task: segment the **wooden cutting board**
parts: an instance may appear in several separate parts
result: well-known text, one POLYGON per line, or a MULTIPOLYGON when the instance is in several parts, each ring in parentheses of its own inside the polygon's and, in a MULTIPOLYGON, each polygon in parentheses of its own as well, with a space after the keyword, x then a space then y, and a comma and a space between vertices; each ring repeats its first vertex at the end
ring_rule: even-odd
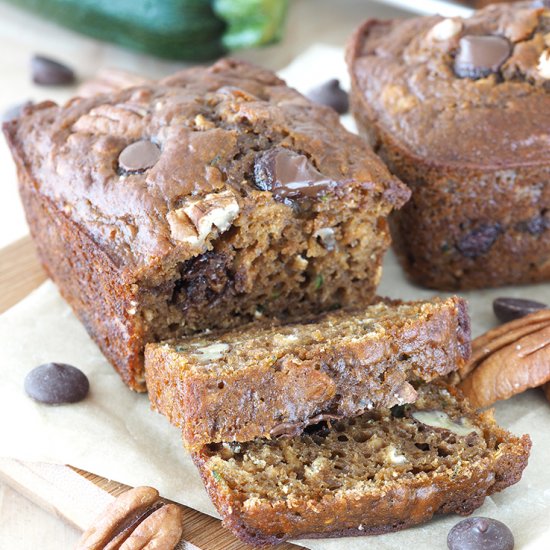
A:
MULTIPOLYGON (((56 465, 24 462, 11 459, 0 458, 0 478, 28 498, 42 507, 80 529, 86 529, 102 509, 118 495, 128 489, 128 486, 67 465, 56 465)), ((38 260, 30 237, 26 237, 0 250, 0 314, 14 305, 46 280, 46 276, 38 260)), ((221 526, 221 521, 182 505, 185 511, 184 537, 178 548, 190 550, 247 550, 253 547, 242 543, 221 526)), ((297 546, 290 544, 283 544, 277 548, 281 550, 298 550, 297 546)))

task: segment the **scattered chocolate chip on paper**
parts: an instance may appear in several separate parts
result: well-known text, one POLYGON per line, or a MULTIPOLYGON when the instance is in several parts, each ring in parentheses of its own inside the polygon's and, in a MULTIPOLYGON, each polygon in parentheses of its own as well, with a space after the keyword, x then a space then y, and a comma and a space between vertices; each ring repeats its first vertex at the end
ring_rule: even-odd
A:
POLYGON ((341 88, 338 79, 331 79, 326 82, 310 90, 306 95, 313 102, 333 108, 338 114, 344 114, 348 112, 349 108, 349 100, 348 93, 341 88))
POLYGON ((31 69, 32 79, 35 84, 47 86, 56 86, 69 85, 75 83, 75 75, 73 70, 69 67, 57 61, 47 57, 39 55, 34 55, 31 61, 31 69))
POLYGON ((529 314, 542 309, 547 309, 548 305, 543 303, 527 299, 506 297, 498 297, 493 302, 493 310, 497 318, 504 323, 523 317, 529 314))
POLYGON ((470 517, 459 522, 451 529, 448 535, 447 542, 449 550, 513 550, 514 546, 514 538, 512 533, 508 527, 503 523, 495 519, 482 517, 470 517))
POLYGON ((48 363, 39 366, 30 371, 25 378, 24 387, 27 394, 36 401, 44 404, 53 405, 58 405, 77 402, 83 400, 87 395, 89 391, 89 381, 85 374, 76 367, 62 363, 48 363))

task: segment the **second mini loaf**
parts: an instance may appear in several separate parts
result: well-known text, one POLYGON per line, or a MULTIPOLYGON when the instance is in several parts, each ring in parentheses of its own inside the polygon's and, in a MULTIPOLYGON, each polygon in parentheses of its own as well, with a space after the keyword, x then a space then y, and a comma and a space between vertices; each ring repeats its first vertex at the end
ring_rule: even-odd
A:
POLYGON ((393 218, 392 232, 396 249, 402 264, 413 281, 437 289, 465 289, 550 280, 550 35, 550 10, 530 1, 489 6, 469 18, 444 19, 438 16, 388 21, 369 20, 357 30, 348 48, 348 63, 352 78, 352 109, 362 131, 393 172, 412 188, 412 198, 401 212, 393 218))

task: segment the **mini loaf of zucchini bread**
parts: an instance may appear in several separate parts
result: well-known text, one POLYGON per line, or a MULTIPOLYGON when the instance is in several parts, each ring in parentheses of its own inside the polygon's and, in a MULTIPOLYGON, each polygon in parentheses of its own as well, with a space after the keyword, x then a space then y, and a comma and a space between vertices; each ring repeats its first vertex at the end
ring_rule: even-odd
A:
POLYGON ((3 126, 18 168, 20 190, 30 228, 44 266, 98 344, 131 389, 144 390, 143 355, 144 344, 181 336, 200 330, 239 325, 261 315, 299 314, 372 301, 381 273, 381 261, 390 239, 385 217, 405 202, 410 192, 357 137, 345 131, 332 109, 311 103, 270 72, 238 61, 223 60, 211 67, 186 70, 164 80, 115 93, 73 100, 61 107, 49 102, 30 107, 24 116, 3 126))
POLYGON ((395 247, 402 264, 412 280, 425 286, 441 289, 465 289, 550 280, 550 10, 547 3, 527 1, 489 6, 470 17, 444 19, 438 16, 388 21, 369 20, 359 28, 349 44, 347 58, 352 80, 351 107, 362 132, 394 173, 411 187, 412 199, 391 221, 395 247))
POLYGON ((185 445, 193 450, 213 442, 247 441, 257 438, 301 433, 305 427, 322 419, 353 416, 376 407, 388 407, 416 401, 416 392, 411 382, 430 381, 463 366, 470 353, 470 330, 465 301, 457 298, 424 302, 398 303, 382 302, 359 311, 339 311, 287 324, 255 324, 227 331, 215 331, 170 343, 150 344, 146 347, 145 360, 146 380, 152 406, 182 428, 185 445))
POLYGON ((273 440, 258 439, 247 443, 218 443, 209 445, 193 455, 211 498, 222 517, 225 526, 246 542, 257 545, 272 544, 288 539, 313 538, 387 533, 427 521, 435 514, 450 513, 468 515, 481 505, 485 497, 518 482, 527 463, 531 444, 528 436, 516 437, 496 425, 490 412, 477 414, 453 388, 434 383, 418 387, 418 398, 415 404, 369 411, 358 417, 310 425, 302 436, 273 440))

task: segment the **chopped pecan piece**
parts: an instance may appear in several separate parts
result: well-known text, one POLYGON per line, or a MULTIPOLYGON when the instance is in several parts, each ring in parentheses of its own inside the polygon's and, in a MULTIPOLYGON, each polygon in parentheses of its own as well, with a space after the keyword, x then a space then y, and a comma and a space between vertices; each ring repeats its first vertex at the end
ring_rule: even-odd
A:
POLYGON ((224 191, 219 193, 211 193, 201 199, 190 201, 181 208, 169 213, 167 218, 170 226, 173 239, 195 246, 204 244, 207 238, 216 228, 219 235, 229 228, 239 212, 239 204, 231 191, 224 191))

